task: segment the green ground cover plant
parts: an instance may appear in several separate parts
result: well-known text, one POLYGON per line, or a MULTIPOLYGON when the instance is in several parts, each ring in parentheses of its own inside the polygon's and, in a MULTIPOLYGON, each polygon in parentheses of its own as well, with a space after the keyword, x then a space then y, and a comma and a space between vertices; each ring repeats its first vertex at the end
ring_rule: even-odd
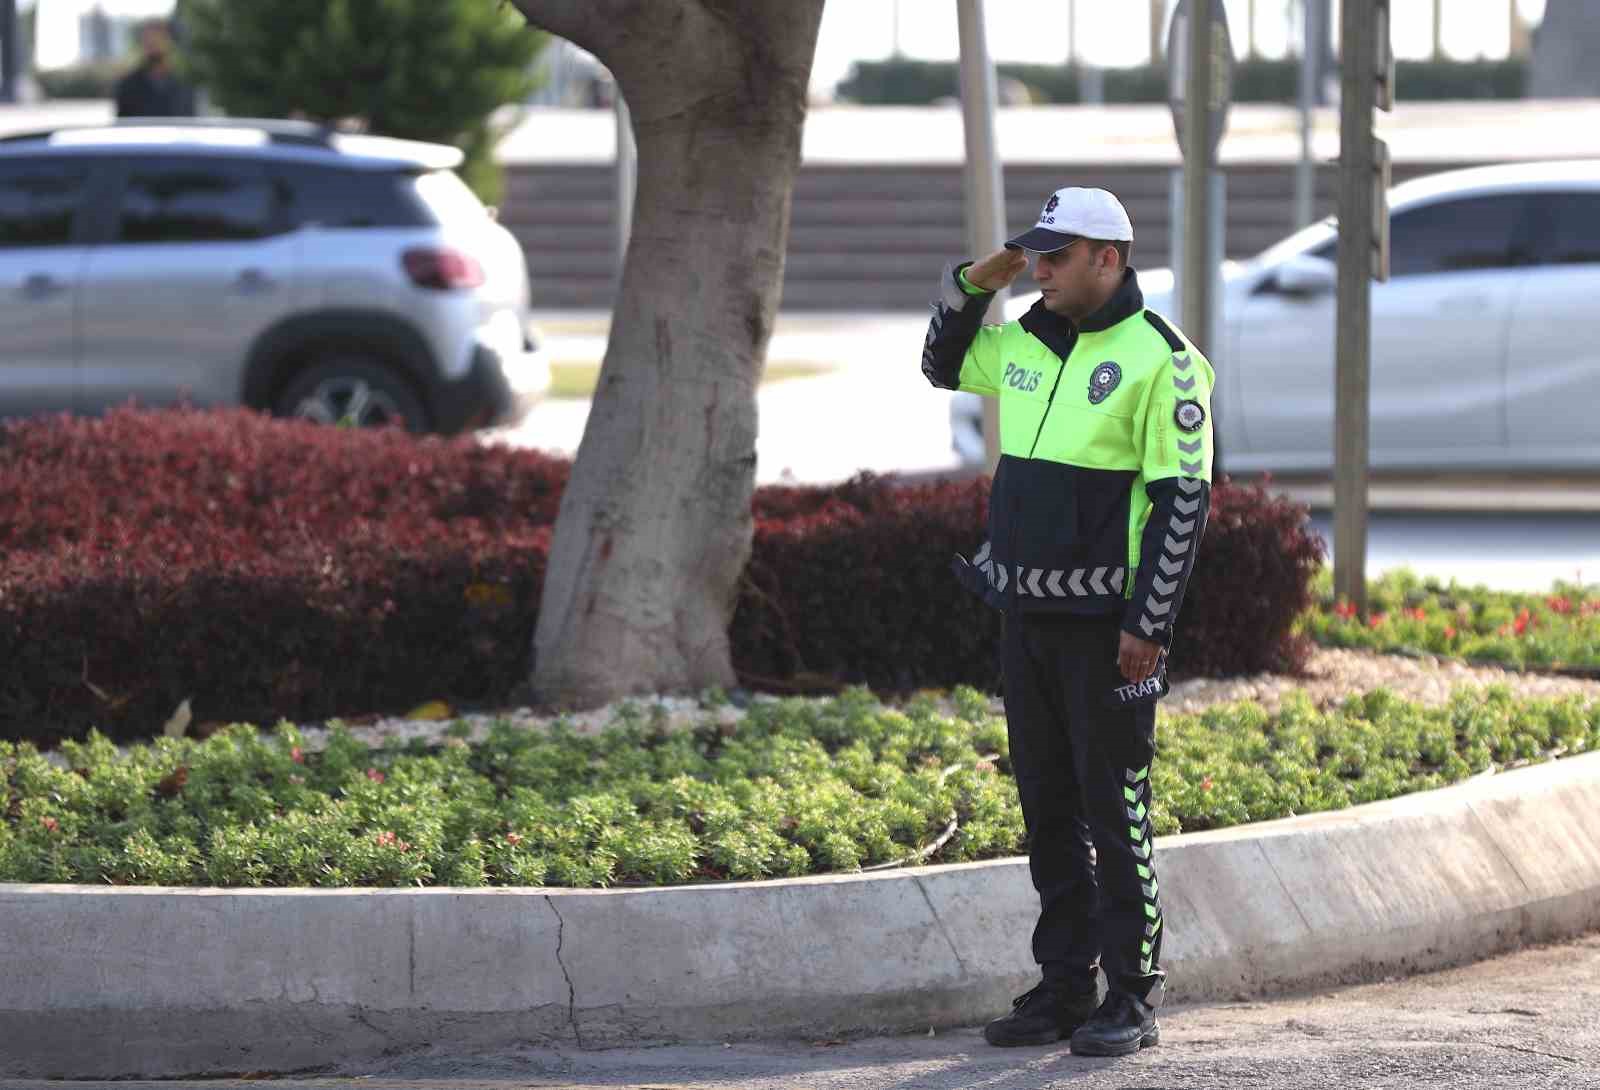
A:
MULTIPOLYGON (((756 701, 739 722, 719 720, 712 710, 692 729, 672 730, 645 708, 625 705, 608 731, 582 736, 559 722, 546 732, 498 724, 484 742, 469 743, 457 727, 438 744, 380 752, 341 727, 318 752, 288 723, 269 733, 239 724, 202 739, 162 738, 121 752, 103 735, 62 745, 63 768, 27 743, 0 743, 0 881, 225 886, 610 886, 760 878, 1008 856, 1023 850, 1023 827, 1010 769, 1004 721, 975 689, 923 695, 891 708, 861 688, 831 699, 756 701)), ((1157 833, 1193 831, 1351 805, 1447 784, 1487 769, 1600 747, 1600 699, 1518 700, 1504 687, 1461 689, 1444 708, 1424 708, 1379 689, 1326 711, 1293 694, 1274 715, 1253 704, 1218 705, 1200 715, 1163 717, 1154 771, 1157 833)))
POLYGON ((1364 621, 1349 603, 1334 596, 1329 573, 1318 576, 1318 608, 1306 615, 1304 628, 1318 644, 1386 652, 1430 653, 1471 662, 1490 663, 1514 668, 1600 672, 1600 587, 1558 582, 1546 593, 1501 592, 1426 579, 1402 570, 1369 584, 1369 614, 1364 621))

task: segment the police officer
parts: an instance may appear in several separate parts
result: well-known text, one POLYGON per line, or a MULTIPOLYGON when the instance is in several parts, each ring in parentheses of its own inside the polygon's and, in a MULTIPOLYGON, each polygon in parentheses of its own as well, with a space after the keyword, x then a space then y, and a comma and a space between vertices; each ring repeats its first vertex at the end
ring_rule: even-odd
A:
POLYGON ((971 559, 956 557, 957 576, 1003 615, 1003 677, 1010 752, 1026 826, 1031 875, 1041 901, 1032 946, 1043 980, 984 1030, 993 1045, 1045 1044, 1069 1037, 1073 1053, 1120 1056, 1157 1043, 1164 982, 1160 953, 1165 922, 1152 855, 1151 782, 1156 698, 1166 691, 1165 656, 1208 515, 1213 442, 1209 399, 1215 375, 1206 358, 1166 319, 1146 308, 1135 271, 1128 264, 1133 229, 1123 205, 1105 189, 1063 188, 1049 197, 1035 226, 984 259, 945 270, 921 365, 930 383, 998 398, 1001 455, 990 494, 988 537, 971 559), (1025 270, 1031 253, 1042 298, 1020 319, 998 326, 981 324, 990 298, 1025 270), (1106 974, 1107 996, 1097 1005, 1098 969, 1106 974))

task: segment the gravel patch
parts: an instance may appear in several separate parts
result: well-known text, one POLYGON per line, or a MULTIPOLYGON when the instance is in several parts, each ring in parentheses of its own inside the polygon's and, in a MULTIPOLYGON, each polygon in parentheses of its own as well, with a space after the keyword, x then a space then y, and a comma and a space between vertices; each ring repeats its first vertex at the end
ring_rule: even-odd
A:
POLYGON ((1406 656, 1347 649, 1316 648, 1310 660, 1305 677, 1265 674, 1220 679, 1200 678, 1176 683, 1160 706, 1169 714, 1198 713, 1215 704, 1246 700, 1258 701, 1271 712, 1280 709, 1285 693, 1304 690, 1319 709, 1339 704, 1350 696, 1384 687, 1404 699, 1431 707, 1447 703, 1453 690, 1465 686, 1507 685, 1518 698, 1558 698, 1576 694, 1600 700, 1600 680, 1514 671, 1491 666, 1475 666, 1430 655, 1406 656))
MULTIPOLYGON (((1268 673, 1230 678, 1200 678, 1177 682, 1159 706, 1163 715, 1199 713, 1214 705, 1246 700, 1259 702, 1270 712, 1278 711, 1287 693, 1304 690, 1319 709, 1337 705, 1349 697, 1384 686, 1404 699, 1431 706, 1444 705, 1457 687, 1505 684, 1521 698, 1557 698, 1576 694, 1600 700, 1600 680, 1511 671, 1491 666, 1473 666, 1433 656, 1403 656, 1348 649, 1315 649, 1304 677, 1268 673)), ((523 729, 547 730, 560 720, 580 735, 598 734, 620 716, 633 716, 668 730, 685 729, 710 721, 720 726, 735 726, 745 716, 745 706, 783 699, 755 693, 741 706, 730 704, 705 709, 697 698, 676 696, 631 698, 589 711, 558 716, 540 714, 527 707, 417 719, 400 716, 362 716, 343 720, 352 733, 376 749, 400 749, 417 740, 432 747, 455 737, 470 742, 484 741, 497 722, 523 729)), ((300 725, 304 751, 322 751, 332 730, 330 723, 300 725)), ((1003 704, 997 696, 989 704, 994 715, 1003 714, 1003 704)), ((57 751, 45 756, 64 767, 66 762, 57 751)))

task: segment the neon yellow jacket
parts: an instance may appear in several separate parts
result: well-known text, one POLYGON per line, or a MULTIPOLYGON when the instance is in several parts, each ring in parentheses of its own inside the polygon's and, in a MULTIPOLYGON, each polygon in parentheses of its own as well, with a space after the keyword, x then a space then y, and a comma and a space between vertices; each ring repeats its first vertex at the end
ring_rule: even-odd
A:
POLYGON ((924 348, 922 369, 934 386, 999 397, 1001 458, 991 487, 988 539, 970 561, 957 557, 957 576, 990 604, 1011 611, 1052 611, 1090 614, 1121 613, 1123 630, 1168 645, 1209 512, 1213 443, 1210 399, 1215 375, 1207 359, 1161 316, 1145 308, 1135 272, 1129 268, 1115 296, 1079 325, 1044 308, 1042 301, 1020 319, 997 326, 980 324, 990 298, 967 283, 961 267, 946 270, 924 348))

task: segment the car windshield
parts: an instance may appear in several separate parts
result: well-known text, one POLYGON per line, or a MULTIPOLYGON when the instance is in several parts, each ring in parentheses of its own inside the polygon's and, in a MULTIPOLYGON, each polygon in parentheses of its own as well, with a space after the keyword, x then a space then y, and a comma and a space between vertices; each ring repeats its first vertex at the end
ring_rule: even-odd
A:
POLYGON ((1330 216, 1287 237, 1256 256, 1253 261, 1263 264, 1276 264, 1293 256, 1311 251, 1337 238, 1337 217, 1330 216))

